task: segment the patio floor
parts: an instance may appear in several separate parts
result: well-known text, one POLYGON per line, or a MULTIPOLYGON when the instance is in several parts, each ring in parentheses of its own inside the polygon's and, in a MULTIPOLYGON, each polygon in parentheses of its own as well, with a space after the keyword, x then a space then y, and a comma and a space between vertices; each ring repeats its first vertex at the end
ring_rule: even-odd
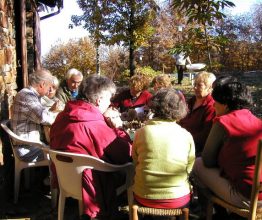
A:
MULTIPOLYGON (((15 205, 13 202, 13 191, 12 172, 7 172, 6 175, 1 175, 0 176, 5 176, 5 182, 3 178, 0 178, 0 220, 18 219, 23 220, 57 220, 57 210, 51 209, 51 199, 49 190, 49 186, 44 186, 42 182, 43 173, 37 171, 33 172, 34 179, 31 178, 30 183, 30 190, 26 190, 23 184, 23 178, 21 178, 21 183, 18 203, 15 205)), ((78 202, 73 199, 67 199, 65 207, 64 220, 79 220, 78 209, 78 202)), ((113 220, 128 220, 128 215, 123 213, 119 213, 119 216, 113 220)), ((243 219, 236 216, 231 217, 227 219, 215 218, 212 219, 227 220, 238 220, 243 219)), ((190 213, 190 220, 195 220, 200 219, 197 214, 190 213)), ((195 209, 199 205, 195 202, 195 209)), ((0 175, 2 170, 0 166, 0 175)), ((190 210, 192 213, 192 206, 190 210)))

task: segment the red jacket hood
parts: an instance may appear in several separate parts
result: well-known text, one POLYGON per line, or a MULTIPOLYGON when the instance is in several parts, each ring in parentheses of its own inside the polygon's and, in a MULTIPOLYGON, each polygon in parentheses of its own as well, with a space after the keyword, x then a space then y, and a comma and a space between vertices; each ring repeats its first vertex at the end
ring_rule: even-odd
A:
POLYGON ((247 137, 255 134, 262 131, 262 121, 254 116, 250 111, 246 109, 241 109, 243 110, 237 110, 233 111, 228 114, 215 118, 215 121, 219 121, 224 127, 227 131, 232 137, 243 137, 243 135, 247 137))
POLYGON ((99 110, 96 106, 90 103, 86 102, 82 100, 77 100, 75 101, 70 101, 66 104, 65 109, 57 116, 60 117, 64 117, 64 116, 68 117, 69 120, 73 122, 80 122, 80 121, 84 122, 91 121, 95 121, 104 120, 103 116, 99 110))

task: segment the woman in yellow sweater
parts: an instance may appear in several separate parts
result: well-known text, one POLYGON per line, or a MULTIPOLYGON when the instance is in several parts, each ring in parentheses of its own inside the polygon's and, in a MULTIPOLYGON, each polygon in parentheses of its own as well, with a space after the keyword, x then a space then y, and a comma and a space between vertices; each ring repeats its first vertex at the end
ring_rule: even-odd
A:
POLYGON ((135 199, 144 206, 159 208, 176 208, 186 206, 190 200, 190 194, 191 188, 188 180, 195 158, 195 148, 192 136, 189 132, 175 122, 186 116, 186 105, 175 89, 160 89, 153 97, 150 104, 150 108, 154 114, 154 118, 148 121, 146 125, 141 129, 137 130, 133 144, 132 156, 136 167, 133 190, 135 199))

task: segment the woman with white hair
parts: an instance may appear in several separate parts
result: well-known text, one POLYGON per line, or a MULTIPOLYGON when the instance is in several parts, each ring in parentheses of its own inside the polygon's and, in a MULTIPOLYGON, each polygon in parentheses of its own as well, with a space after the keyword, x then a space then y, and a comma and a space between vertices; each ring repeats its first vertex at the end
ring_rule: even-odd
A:
POLYGON ((48 95, 42 97, 41 100, 42 105, 52 111, 53 107, 54 109, 54 104, 56 103, 58 110, 58 111, 62 111, 64 107, 64 103, 63 103, 55 96, 60 83, 57 77, 54 76, 53 78, 53 82, 48 95))
POLYGON ((59 100, 61 100, 65 105, 68 101, 72 100, 75 100, 78 94, 78 89, 83 79, 83 73, 78 70, 74 68, 68 70, 65 76, 65 79, 61 84, 57 91, 56 96, 59 100))
POLYGON ((214 101, 211 95, 212 91, 212 85, 216 78, 214 74, 206 71, 200 71, 195 78, 193 87, 195 95, 188 101, 188 113, 186 117, 179 122, 180 125, 188 130, 192 135, 194 139, 196 151, 196 156, 200 156, 204 146, 210 130, 212 126, 212 122, 215 116, 214 101))

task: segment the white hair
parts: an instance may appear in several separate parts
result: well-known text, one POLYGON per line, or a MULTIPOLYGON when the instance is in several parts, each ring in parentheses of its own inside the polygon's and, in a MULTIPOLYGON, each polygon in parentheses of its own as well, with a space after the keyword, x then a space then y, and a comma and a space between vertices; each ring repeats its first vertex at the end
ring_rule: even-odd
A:
POLYGON ((205 71, 202 71, 198 73, 195 78, 195 81, 200 81, 204 82, 206 86, 212 86, 213 82, 216 80, 216 76, 213 73, 205 71))
POLYGON ((59 87, 60 83, 57 77, 55 76, 53 76, 53 86, 57 89, 59 87))
POLYGON ((37 85, 44 81, 46 81, 52 83, 53 83, 54 79, 54 77, 49 70, 44 69, 41 69, 37 70, 31 74, 29 76, 29 85, 37 85))
POLYGON ((70 79, 73 75, 81 76, 82 79, 83 77, 82 71, 81 73, 79 70, 78 70, 74 68, 72 68, 68 70, 65 76, 66 79, 70 79))

